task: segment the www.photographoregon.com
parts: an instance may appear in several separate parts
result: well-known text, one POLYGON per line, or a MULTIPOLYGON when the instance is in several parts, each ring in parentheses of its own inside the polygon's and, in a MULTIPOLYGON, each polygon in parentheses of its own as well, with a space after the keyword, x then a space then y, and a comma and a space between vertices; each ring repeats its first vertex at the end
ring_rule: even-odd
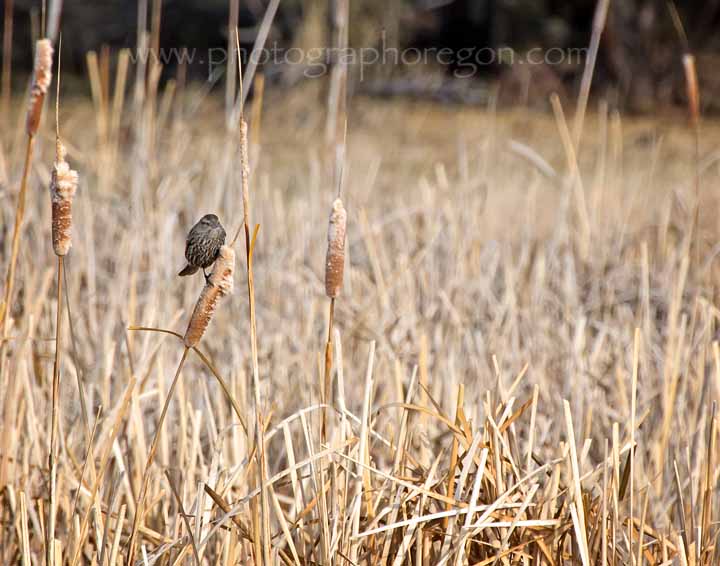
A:
MULTIPOLYGON (((257 65, 302 66, 304 76, 308 78, 318 78, 325 75, 333 63, 341 63, 359 70, 359 79, 364 80, 365 70, 375 65, 389 65, 409 67, 420 65, 431 65, 452 68, 455 78, 472 78, 484 67, 499 65, 550 65, 583 64, 587 54, 587 48, 533 48, 523 52, 519 52, 509 47, 470 47, 458 49, 442 48, 393 48, 382 45, 378 47, 342 48, 315 47, 305 49, 297 47, 285 48, 275 44, 266 48, 253 50, 240 49, 242 60, 251 61, 257 65)), ((188 47, 160 48, 157 52, 149 49, 133 50, 130 57, 132 63, 156 61, 164 65, 177 64, 206 67, 208 80, 213 80, 228 64, 228 52, 226 48, 213 48, 203 49, 188 47)))

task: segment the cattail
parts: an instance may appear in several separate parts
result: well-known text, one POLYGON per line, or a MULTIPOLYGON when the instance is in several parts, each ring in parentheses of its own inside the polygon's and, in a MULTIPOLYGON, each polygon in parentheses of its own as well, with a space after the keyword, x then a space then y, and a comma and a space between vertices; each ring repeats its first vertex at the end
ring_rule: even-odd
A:
POLYGON ((233 280, 235 261, 234 249, 224 244, 221 248, 208 282, 203 289, 192 314, 184 339, 184 343, 187 348, 194 347, 199 343, 211 320, 215 311, 218 299, 233 292, 233 280))
POLYGON ((347 214, 340 197, 334 201, 332 212, 330 216, 328 231, 328 245, 326 257, 325 283, 326 293, 329 298, 336 298, 340 293, 342 287, 344 270, 347 214))
POLYGON ((59 137, 56 141, 56 157, 50 183, 50 189, 52 204, 52 235, 53 247, 56 255, 63 256, 67 254, 71 246, 72 224, 72 201, 77 189, 78 181, 78 173, 70 168, 65 160, 66 150, 59 137))
POLYGON ((687 94, 688 98, 690 114, 693 127, 697 127, 700 119, 700 99, 698 79, 694 55, 689 54, 683 55, 683 64, 685 73, 687 94))
POLYGON ((50 39, 42 39, 37 41, 34 68, 34 74, 33 81, 30 93, 30 101, 27 115, 26 130, 29 136, 33 136, 37 131, 39 126, 45 94, 50 85, 52 77, 52 71, 53 49, 50 39))

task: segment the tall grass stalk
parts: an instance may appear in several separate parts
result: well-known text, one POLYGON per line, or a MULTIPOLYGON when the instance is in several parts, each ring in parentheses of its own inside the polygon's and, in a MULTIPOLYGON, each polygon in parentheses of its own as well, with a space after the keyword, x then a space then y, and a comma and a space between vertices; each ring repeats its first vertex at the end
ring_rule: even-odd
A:
POLYGON ((145 508, 145 502, 147 495, 151 469, 157 450, 165 418, 176 387, 179 381, 190 348, 185 347, 178 365, 172 382, 166 396, 149 451, 143 474, 139 493, 136 504, 136 509, 128 544, 128 551, 126 561, 126 566, 132 566, 135 562, 135 558, 137 551, 137 536, 139 527, 144 519, 145 508))
MULTIPOLYGON (((65 149, 60 136, 59 118, 60 64, 61 44, 58 49, 58 68, 56 84, 55 125, 56 148, 55 159, 50 185, 52 216, 51 229, 53 248, 57 258, 57 289, 55 351, 53 370, 51 419, 51 433, 49 453, 50 485, 50 501, 48 535, 46 548, 48 552, 48 564, 52 564, 55 559, 54 551, 57 504, 57 440, 60 411, 59 395, 60 391, 60 357, 62 345, 61 340, 63 301, 63 289, 64 259, 72 244, 71 238, 72 230, 72 202, 77 189, 78 174, 70 168, 65 159, 65 149)), ((84 395, 81 386, 78 395, 84 395)))
POLYGON ((59 413, 60 363, 62 312, 62 289, 63 256, 58 256, 57 273, 57 291, 56 322, 55 349, 53 368, 52 391, 51 426, 48 464, 50 472, 49 520, 46 547, 48 553, 46 562, 50 565, 54 564, 54 549, 57 504, 57 440, 59 413))
POLYGON ((693 136, 693 144, 695 168, 694 182, 695 188, 694 221, 693 227, 697 234, 695 240, 695 263, 700 266, 700 259, 702 238, 700 232, 701 181, 700 180, 701 173, 700 168, 700 128, 701 124, 700 103, 700 91, 695 59, 692 54, 687 53, 683 57, 683 65, 685 74, 688 102, 689 117, 693 136))
MULTIPOLYGON (((4 301, 0 308, 0 321, 3 332, 3 341, 7 336, 10 306, 12 300, 21 233, 25 212, 25 202, 36 135, 40 123, 45 95, 50 84, 52 75, 52 62, 53 50, 52 45, 48 39, 41 39, 36 44, 35 60, 33 78, 29 96, 29 103, 26 121, 26 145, 23 171, 15 216, 15 221, 12 239, 10 263, 6 276, 4 301)), ((3 349, 0 345, 0 355, 3 349)))
MULTIPOLYGON (((256 530, 254 535, 256 554, 255 558, 260 564, 271 565, 270 544, 270 527, 269 506, 265 483, 267 477, 264 438, 264 427, 261 410, 261 398, 257 344, 257 333, 255 293, 252 258, 259 227, 256 225, 252 238, 250 232, 250 168, 247 124, 244 117, 244 83, 239 42, 239 35, 236 30, 236 43, 238 67, 238 78, 240 87, 239 126, 239 143, 243 213, 243 220, 246 248, 247 285, 249 308, 249 328, 252 362, 252 377, 255 420, 255 452, 258 465, 261 511, 260 516, 257 512, 253 513, 259 521, 262 534, 256 530)), ((272 4, 267 10, 272 10, 272 4)))
POLYGON ((3 30, 2 80, 2 86, 1 103, 2 123, 4 127, 9 127, 10 123, 10 103, 11 91, 12 63, 13 29, 14 0, 5 0, 4 5, 3 30))

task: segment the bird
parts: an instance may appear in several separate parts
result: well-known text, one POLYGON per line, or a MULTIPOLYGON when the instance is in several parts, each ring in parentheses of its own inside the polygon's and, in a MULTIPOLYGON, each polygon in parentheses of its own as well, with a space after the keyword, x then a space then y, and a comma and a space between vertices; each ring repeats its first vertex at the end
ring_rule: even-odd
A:
POLYGON ((178 276, 190 276, 202 269, 207 283, 209 278, 205 269, 213 264, 217 258, 221 247, 225 244, 226 233, 216 214, 206 214, 193 226, 188 234, 186 242, 185 255, 188 265, 179 272, 178 276))

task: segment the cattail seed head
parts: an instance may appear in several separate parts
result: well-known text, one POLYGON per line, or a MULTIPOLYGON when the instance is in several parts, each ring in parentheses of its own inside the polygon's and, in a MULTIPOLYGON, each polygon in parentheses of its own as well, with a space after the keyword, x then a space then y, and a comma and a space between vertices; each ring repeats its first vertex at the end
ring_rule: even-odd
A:
POLYGON ((39 126, 42 110, 45 95, 50 85, 52 77, 52 71, 53 49, 50 39, 41 39, 36 42, 36 48, 33 80, 30 93, 30 98, 26 124, 26 130, 29 135, 34 135, 37 131, 39 126))
POLYGON ((224 245, 221 248, 208 282, 203 289, 194 309, 184 337, 184 343, 187 348, 194 347, 199 343, 207 328, 215 312, 219 298, 233 292, 234 282, 235 253, 231 247, 224 245))
POLYGON ((220 249, 219 254, 209 279, 210 284, 219 288, 221 297, 232 293, 234 288, 234 281, 235 253, 232 247, 223 244, 220 249))
POLYGON ((70 168, 65 159, 65 149, 58 137, 56 148, 56 157, 51 178, 50 187, 52 206, 52 238, 54 251, 59 257, 67 254, 71 246, 72 224, 72 201, 77 189, 78 181, 78 173, 70 168))
POLYGON ((693 126, 696 127, 700 119, 700 92, 695 59, 693 55, 687 54, 683 56, 683 62, 690 115, 693 126))
POLYGON ((325 283, 326 293, 329 298, 336 298, 340 293, 342 287, 343 281, 345 258, 345 247, 346 235, 347 213, 340 198, 334 201, 328 229, 328 245, 326 258, 325 283))

